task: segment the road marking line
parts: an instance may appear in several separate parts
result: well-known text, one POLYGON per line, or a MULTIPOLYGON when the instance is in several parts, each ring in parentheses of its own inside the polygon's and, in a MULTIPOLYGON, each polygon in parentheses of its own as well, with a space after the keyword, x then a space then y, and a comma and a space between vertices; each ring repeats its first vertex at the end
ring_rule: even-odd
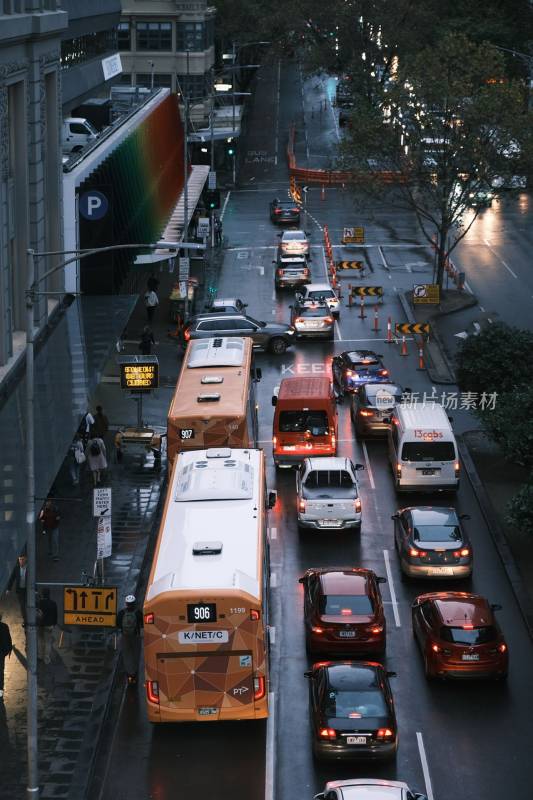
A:
POLYGON ((264 246, 242 247, 243 246, 236 247, 226 248, 226 252, 237 252, 241 251, 260 250, 273 250, 277 248, 277 245, 273 245, 271 246, 264 246))
POLYGON ((341 333, 339 323, 338 325, 338 321, 335 321, 334 327, 337 335, 338 341, 343 341, 341 333))
POLYGON ((270 578, 270 584, 271 588, 277 588, 278 584, 277 574, 276 572, 272 572, 270 578))
POLYGON ((269 640, 271 644, 275 643, 276 634, 276 630, 275 626, 269 626, 269 640))
POLYGON ((275 301, 276 299, 276 292, 275 287, 272 292, 272 300, 275 301))
POLYGON ((517 275, 508 265, 503 258, 500 257, 494 250, 487 239, 484 239, 485 244, 491 252, 503 265, 515 279, 519 279, 517 275))
POLYGON ((383 552, 387 577, 393 610, 395 622, 397 628, 401 627, 398 605, 396 595, 390 563, 389 552, 388 550, 384 550, 383 552))
POLYGON ((265 765, 265 800, 273 800, 274 796, 275 776, 274 768, 275 746, 276 741, 275 736, 275 692, 269 692, 269 715, 267 721, 266 746, 265 765))
POLYGON ((378 249, 382 262, 384 268, 388 271, 390 271, 390 269, 385 258, 381 245, 378 245, 378 249))
POLYGON ((373 474, 367 449, 365 441, 363 439, 362 444, 362 448, 366 464, 366 468, 372 489, 375 489, 375 485, 374 481, 373 474))
POLYGON ((479 310, 484 313, 485 312, 485 308, 483 306, 479 305, 479 310))
POLYGON ((224 202, 222 210, 220 216, 221 221, 223 220, 228 202, 231 194, 231 190, 229 190, 224 202))
POLYGON ((272 540, 276 540, 277 538, 277 527, 271 527, 270 530, 270 539, 272 540))
POLYGON ((421 732, 416 732, 417 741, 422 767, 427 796, 428 800, 434 800, 434 796, 429 772, 429 768, 424 746, 423 738, 421 732))
POLYGON ((259 266, 258 268, 260 276, 264 276, 265 272, 264 268, 263 266, 259 266))
POLYGON ((471 294, 474 294, 469 283, 465 280, 463 285, 467 292, 471 294))

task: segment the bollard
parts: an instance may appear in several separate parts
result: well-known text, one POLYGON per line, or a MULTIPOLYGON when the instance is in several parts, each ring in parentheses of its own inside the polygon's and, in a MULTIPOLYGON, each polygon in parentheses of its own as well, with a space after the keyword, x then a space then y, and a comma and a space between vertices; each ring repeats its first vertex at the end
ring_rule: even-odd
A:
POLYGON ((402 337, 402 344, 400 354, 402 356, 408 356, 408 351, 407 349, 406 338, 404 334, 402 337))
POLYGON ((386 343, 393 343, 391 319, 391 318, 389 315, 387 323, 387 336, 386 343))
POLYGON ((380 329, 379 325, 378 308, 376 304, 374 307, 374 314, 373 331, 377 333, 380 329))
POLYGON ((365 320, 366 316, 364 312, 364 296, 361 296, 360 307, 360 318, 365 320))
POLYGON ((419 363, 417 369, 418 370, 420 371, 425 370, 424 360, 423 345, 424 344, 420 344, 418 352, 419 359, 419 363))

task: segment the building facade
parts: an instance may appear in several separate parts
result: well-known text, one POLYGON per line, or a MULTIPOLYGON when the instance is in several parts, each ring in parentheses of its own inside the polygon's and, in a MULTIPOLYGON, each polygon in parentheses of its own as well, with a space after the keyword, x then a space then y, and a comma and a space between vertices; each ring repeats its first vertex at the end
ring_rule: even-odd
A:
POLYGON ((131 85, 151 87, 168 87, 173 92, 186 94, 190 104, 190 117, 193 123, 205 122, 208 116, 213 88, 213 70, 215 58, 214 31, 216 10, 204 0, 185 2, 178 0, 122 0, 123 13, 118 32, 118 43, 123 69, 122 81, 131 85))

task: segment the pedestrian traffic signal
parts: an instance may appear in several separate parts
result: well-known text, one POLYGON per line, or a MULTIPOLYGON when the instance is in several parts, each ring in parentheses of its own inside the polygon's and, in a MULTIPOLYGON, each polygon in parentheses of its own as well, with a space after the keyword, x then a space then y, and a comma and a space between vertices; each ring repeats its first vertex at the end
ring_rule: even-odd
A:
POLYGON ((235 149, 233 145, 231 143, 228 147, 227 152, 229 156, 233 156, 235 153, 235 149))
POLYGON ((213 190, 208 190, 206 193, 206 199, 207 207, 211 210, 220 208, 220 189, 215 189, 213 190))

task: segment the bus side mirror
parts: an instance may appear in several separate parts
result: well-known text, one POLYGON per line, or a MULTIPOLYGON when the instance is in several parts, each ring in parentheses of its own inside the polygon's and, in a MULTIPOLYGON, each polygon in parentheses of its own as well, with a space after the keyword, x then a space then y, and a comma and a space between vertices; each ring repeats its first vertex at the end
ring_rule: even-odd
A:
POLYGON ((363 464, 357 463, 354 468, 355 468, 356 471, 360 470, 364 470, 365 468, 365 466, 363 464))
POLYGON ((493 611, 498 611, 502 610, 502 605, 500 604, 495 603, 490 606, 493 611))
POLYGON ((277 399, 278 399, 276 395, 273 395, 272 398, 272 406, 276 406, 277 404, 277 399))
POLYGON ((314 796, 314 800, 325 800, 325 795, 322 791, 321 793, 317 794, 314 796))
POLYGON ((277 491, 270 491, 268 497, 268 510, 273 509, 277 501, 277 491))
POLYGON ((254 380, 258 382, 261 381, 262 377, 262 369, 259 367, 252 369, 252 376, 254 380))
POLYGON ((471 519, 470 515, 465 513, 466 514, 461 514, 459 518, 462 520, 469 520, 471 519))
POLYGON ((391 518, 392 520, 399 519, 399 513, 394 513, 396 514, 391 515, 391 518))
POLYGON ((384 583, 388 582, 386 578, 382 576, 378 576, 376 579, 376 580, 378 584, 384 583))
POLYGON ((453 417, 449 416, 448 415, 448 419, 451 424, 453 421, 453 417))
POLYGON ((311 679, 313 678, 313 674, 312 670, 309 670, 304 672, 304 677, 311 679))

